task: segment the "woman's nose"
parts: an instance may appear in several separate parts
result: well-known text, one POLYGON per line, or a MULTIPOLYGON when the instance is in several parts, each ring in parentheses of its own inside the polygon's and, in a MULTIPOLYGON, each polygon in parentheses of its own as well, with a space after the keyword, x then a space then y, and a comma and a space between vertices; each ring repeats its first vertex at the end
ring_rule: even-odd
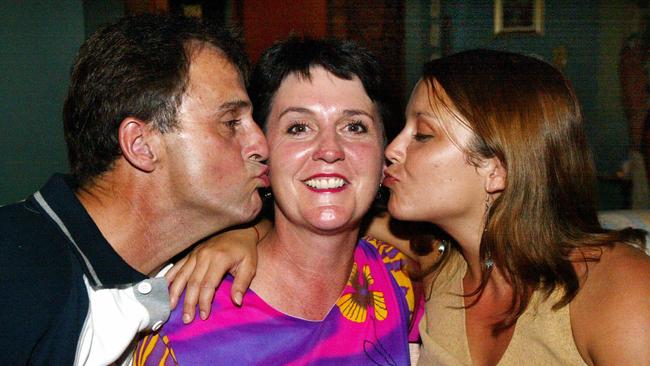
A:
POLYGON ((403 163, 406 153, 405 155, 406 140, 405 140, 402 132, 388 145, 385 151, 385 156, 388 161, 392 164, 399 163, 403 163))
POLYGON ((343 149, 338 138, 335 133, 327 132, 318 137, 318 141, 319 140, 317 148, 313 155, 313 160, 322 160, 328 163, 333 163, 337 161, 345 159, 345 154, 343 149))

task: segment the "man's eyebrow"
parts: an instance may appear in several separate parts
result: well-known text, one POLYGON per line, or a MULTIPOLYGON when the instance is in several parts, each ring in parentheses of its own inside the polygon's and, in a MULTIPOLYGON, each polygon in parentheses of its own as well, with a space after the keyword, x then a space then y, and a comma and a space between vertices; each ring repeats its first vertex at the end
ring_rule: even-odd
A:
POLYGON ((219 112, 226 112, 241 109, 247 108, 251 107, 251 103, 249 101, 241 100, 234 100, 236 101, 231 101, 224 103, 223 104, 219 106, 219 112))

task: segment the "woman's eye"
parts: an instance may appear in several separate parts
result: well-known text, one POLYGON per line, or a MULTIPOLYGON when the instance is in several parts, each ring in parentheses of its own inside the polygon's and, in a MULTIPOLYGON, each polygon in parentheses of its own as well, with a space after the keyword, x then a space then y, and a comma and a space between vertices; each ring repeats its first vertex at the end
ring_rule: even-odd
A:
POLYGON ((419 142, 424 142, 434 137, 433 135, 428 135, 419 133, 415 133, 413 136, 414 139, 419 142))
POLYGON ((345 129, 349 132, 356 134, 367 133, 368 129, 364 123, 360 121, 355 121, 346 125, 345 129))
POLYGON ((302 134, 308 132, 309 128, 307 124, 303 122, 296 122, 289 126, 287 130, 287 133, 295 135, 302 134))

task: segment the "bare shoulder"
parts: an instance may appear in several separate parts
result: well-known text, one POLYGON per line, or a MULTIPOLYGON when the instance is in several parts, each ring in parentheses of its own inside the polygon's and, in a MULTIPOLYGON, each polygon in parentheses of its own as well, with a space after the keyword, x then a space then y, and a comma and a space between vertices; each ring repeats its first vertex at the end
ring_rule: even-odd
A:
POLYGON ((591 365, 607 364, 650 365, 650 258, 642 251, 627 244, 617 244, 610 248, 604 248, 599 261, 586 264, 576 264, 576 269, 581 278, 581 289, 570 305, 572 327, 576 344, 582 355, 591 365))

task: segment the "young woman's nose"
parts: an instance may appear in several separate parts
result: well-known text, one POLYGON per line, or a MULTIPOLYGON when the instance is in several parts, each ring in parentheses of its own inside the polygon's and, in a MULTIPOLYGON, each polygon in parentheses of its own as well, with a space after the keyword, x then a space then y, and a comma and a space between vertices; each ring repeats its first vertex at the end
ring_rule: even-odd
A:
POLYGON ((385 156, 390 164, 401 163, 404 161, 406 154, 406 149, 408 142, 408 137, 404 130, 387 146, 385 152, 385 156))

